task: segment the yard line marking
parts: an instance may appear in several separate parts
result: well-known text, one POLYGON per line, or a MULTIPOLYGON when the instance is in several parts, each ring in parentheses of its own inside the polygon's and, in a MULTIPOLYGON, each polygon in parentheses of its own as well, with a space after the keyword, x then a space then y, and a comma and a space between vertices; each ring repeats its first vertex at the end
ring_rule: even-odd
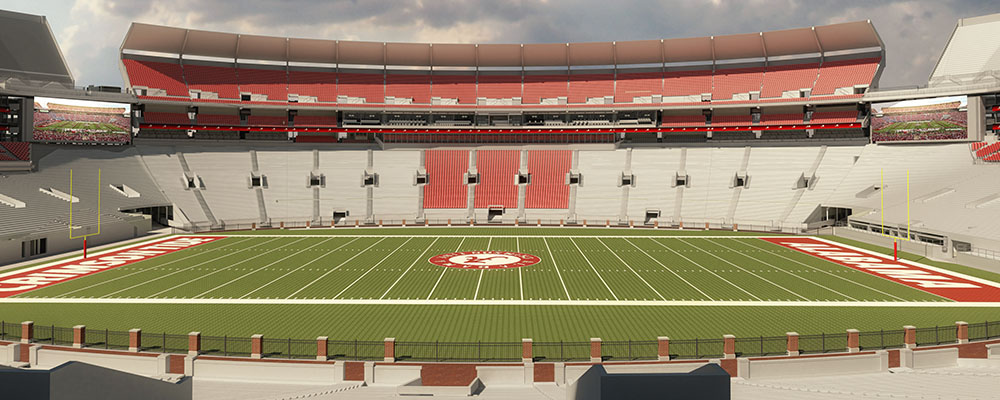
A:
POLYGON ((346 260, 342 262, 335 267, 329 270, 323 274, 306 285, 300 288, 285 298, 288 299, 294 296, 328 275, 334 271, 338 269, 355 258, 366 252, 386 238, 384 235, 381 239, 373 243, 363 250, 346 260))
POLYGON ((556 306, 644 306, 661 307, 665 306, 750 307, 801 306, 820 307, 908 307, 959 308, 1000 308, 1000 302, 883 301, 769 301, 716 301, 694 300, 667 301, 655 300, 504 300, 461 300, 439 299, 430 300, 406 299, 379 300, 375 299, 218 299, 202 298, 196 299, 182 298, 23 298, 0 298, 0 304, 190 304, 245 304, 249 305, 270 304, 288 305, 305 304, 332 305, 443 305, 556 306))
POLYGON ((223 268, 215 270, 206 274, 202 275, 181 283, 172 287, 150 295, 147 297, 154 297, 169 291, 186 285, 229 269, 235 266, 268 254, 272 251, 297 243, 306 239, 302 238, 292 242, 278 247, 270 251, 264 252, 260 254, 240 261, 223 268))
POLYGON ((659 245, 699 267, 736 288, 761 302, 764 299, 762 299, 730 281, 711 270, 685 256, 681 254, 675 250, 652 238, 647 238, 651 241, 659 245))
MULTIPOLYGON (((149 268, 158 268, 188 259, 197 256, 206 254, 224 249, 229 245, 233 245, 249 241, 250 239, 248 238, 216 248, 209 249, 202 253, 197 253, 175 260, 170 261, 162 264, 158 264, 151 267, 139 270, 125 275, 110 279, 101 281, 91 285, 71 291, 60 294, 54 297, 63 297, 84 290, 112 282, 141 273, 146 272, 155 271, 149 268)), ((231 254, 228 254, 214 259, 222 258, 231 254)), ((223 239, 217 243, 222 243, 223 239)))
MULTIPOLYGON (((432 289, 428 295, 426 299, 429 300, 438 286, 438 285, 449 268, 442 268, 442 270, 441 274, 432 289)), ((461 249, 462 245, 464 244, 465 238, 466 237, 463 237, 456 249, 456 252, 461 249)))
POLYGON ((582 251, 575 241, 575 239, 571 238, 571 241, 574 245, 578 251, 583 256, 585 260, 612 295, 616 301, 619 299, 601 275, 596 269, 589 259, 582 251))
POLYGON ((428 245, 424 252, 423 251, 400 276, 395 280, 380 298, 380 300, 385 298, 385 297, 391 290, 415 265, 418 261, 422 260, 428 251, 435 245, 439 238, 435 238, 432 243, 428 245))
POLYGON ((657 259, 653 257, 647 252, 643 249, 638 246, 630 240, 626 239, 624 240, 630 244, 651 259, 665 269, 673 274, 677 277, 700 293, 707 298, 714 301, 714 299, 710 296, 671 269, 657 259))
POLYGON ((295 256, 301 255, 305 251, 331 240, 333 238, 327 238, 315 244, 295 252, 280 259, 258 268, 248 273, 239 276, 202 293, 195 296, 197 298, 228 285, 232 283, 254 274, 268 267, 295 256))
POLYGON ((853 280, 848 278, 837 275, 824 270, 813 267, 801 262, 766 249, 765 248, 756 246, 748 242, 747 245, 756 248, 774 255, 796 263, 807 267, 812 268, 838 278, 880 293, 897 299, 901 301, 906 301, 905 299, 888 293, 853 280))
MULTIPOLYGON (((478 299, 478 295, 481 285, 482 280, 484 273, 485 270, 481 269, 480 272, 477 282, 476 289, 475 291, 473 300, 477 300, 478 299)), ((491 236, 490 235, 486 250, 489 251, 492 244, 493 237, 491 236)))
POLYGON ((689 245, 724 262, 748 273, 775 286, 788 292, 804 300, 811 300, 803 296, 771 281, 758 275, 735 264, 725 259, 714 254, 688 242, 682 239, 681 242, 689 245))
POLYGON ((242 296, 239 298, 241 299, 245 298, 251 294, 266 287, 275 282, 321 259, 360 239, 361 238, 355 238, 336 248, 331 250, 324 254, 294 269, 273 280, 242 296))
MULTIPOLYGON (((179 270, 168 274, 159 276, 147 281, 142 282, 111 293, 106 294, 100 297, 102 298, 106 298, 115 294, 159 280, 173 275, 178 273, 183 272, 208 263, 214 261, 246 251, 255 248, 252 246, 233 253, 211 259, 179 270)), ((275 238, 260 244, 268 243, 278 239, 275 238)))
POLYGON ((821 284, 817 283, 802 276, 794 274, 783 269, 775 265, 739 251, 731 248, 720 243, 717 241, 712 243, 714 243, 728 250, 736 252, 743 256, 753 259, 770 266, 783 272, 790 275, 808 282, 854 301, 857 301, 857 299, 853 297, 840 292, 821 284))
POLYGON ((614 251, 605 243, 604 243, 602 239, 597 239, 602 245, 624 265, 638 277, 645 284, 659 296, 662 300, 666 300, 664 296, 657 290, 652 286, 641 276, 627 263, 614 251))
POLYGON ((352 287, 355 284, 362 279, 369 273, 380 265, 386 260, 390 258, 393 254, 408 243, 408 242, 414 238, 410 237, 400 245, 386 256, 384 257, 375 264, 350 284, 333 297, 335 299, 352 287))
MULTIPOLYGON (((522 300, 524 299, 523 288, 523 281, 522 272, 521 268, 517 268, 518 272, 518 276, 520 293, 520 299, 522 300)), ((519 241, 520 237, 515 237, 516 241, 516 249, 519 254, 520 252, 520 248, 519 241)))
POLYGON ((544 242, 547 250, 552 260, 558 276, 568 300, 572 301, 572 297, 569 294, 568 290, 564 281, 562 277, 556 261, 548 243, 547 238, 543 238, 543 242, 544 242))

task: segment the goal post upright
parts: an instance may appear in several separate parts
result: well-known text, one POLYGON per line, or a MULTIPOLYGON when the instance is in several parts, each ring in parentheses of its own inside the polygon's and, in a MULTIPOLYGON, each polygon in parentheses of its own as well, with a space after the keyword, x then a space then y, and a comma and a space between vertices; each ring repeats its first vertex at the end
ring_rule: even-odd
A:
POLYGON ((99 167, 98 171, 97 188, 97 231, 93 233, 73 236, 73 231, 73 189, 74 183, 73 170, 70 169, 70 194, 69 227, 69 239, 83 239, 83 257, 86 258, 87 252, 87 237, 94 236, 101 234, 101 193, 102 171, 99 167))

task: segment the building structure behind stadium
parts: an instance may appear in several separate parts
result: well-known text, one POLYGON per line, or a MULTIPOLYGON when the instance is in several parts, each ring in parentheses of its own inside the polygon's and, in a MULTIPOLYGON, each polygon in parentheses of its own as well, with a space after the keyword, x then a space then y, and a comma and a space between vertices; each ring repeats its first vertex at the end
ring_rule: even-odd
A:
POLYGON ((112 242, 141 235, 160 224, 193 231, 275 227, 450 224, 565 225, 739 229, 800 232, 838 224, 870 241, 886 240, 872 233, 911 237, 911 249, 941 259, 968 257, 967 263, 992 263, 999 251, 1000 191, 996 118, 1000 80, 997 43, 985 39, 1000 23, 1000 14, 960 20, 926 85, 906 88, 878 88, 887 50, 870 21, 711 37, 587 43, 511 44, 389 43, 289 38, 225 33, 133 23, 121 45, 119 66, 127 88, 77 87, 44 18, 3 11, 3 29, 22 33, 0 35, 7 48, 19 49, 0 66, 2 149, 0 156, 0 263, 80 248, 80 240, 68 240, 69 206, 75 203, 72 226, 77 234, 96 232, 99 213, 103 230, 94 243, 112 242), (107 141, 45 135, 32 130, 34 100, 38 96, 131 104, 131 135, 107 141), (877 137, 871 133, 873 103, 967 95, 967 133, 947 138, 877 137), (70 196, 70 169, 76 183, 70 196))

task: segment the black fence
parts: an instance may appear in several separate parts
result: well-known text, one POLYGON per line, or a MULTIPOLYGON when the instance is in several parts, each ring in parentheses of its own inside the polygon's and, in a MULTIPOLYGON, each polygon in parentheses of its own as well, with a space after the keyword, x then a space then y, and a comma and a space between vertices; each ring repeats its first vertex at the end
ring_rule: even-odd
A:
MULTIPOLYGON (((522 342, 463 342, 395 341, 395 359, 403 361, 502 362, 521 362, 522 342)), ((590 361, 592 343, 587 341, 532 342, 533 360, 545 362, 590 361)), ((655 340, 609 340, 601 342, 601 358, 606 361, 657 360, 659 343, 655 340)), ((383 341, 361 340, 327 340, 327 359, 362 361, 375 361, 384 359, 385 345, 383 341)), ((262 358, 315 359, 317 352, 317 339, 268 338, 262 338, 262 358)), ((670 359, 699 359, 723 357, 724 338, 669 340, 670 359)), ((787 336, 736 337, 735 352, 737 357, 773 356, 786 354, 787 336)), ((251 337, 201 336, 201 354, 237 357, 250 357, 252 341, 251 337)), ((846 351, 849 334, 845 333, 799 335, 799 354, 814 354, 846 351)), ((165 353, 188 353, 189 335, 142 332, 140 350, 165 353)), ((859 332, 859 346, 861 350, 904 348, 904 329, 859 332)), ((87 329, 83 347, 103 349, 129 350, 129 331, 119 331, 87 329)), ((916 328, 915 340, 918 347, 957 343, 957 325, 916 328)), ((73 344, 73 328, 35 324, 33 343, 69 346, 73 344)), ((1000 338, 1000 320, 968 324, 968 336, 971 341, 1000 338)), ((0 340, 16 341, 21 339, 22 324, 0 321, 0 340)))

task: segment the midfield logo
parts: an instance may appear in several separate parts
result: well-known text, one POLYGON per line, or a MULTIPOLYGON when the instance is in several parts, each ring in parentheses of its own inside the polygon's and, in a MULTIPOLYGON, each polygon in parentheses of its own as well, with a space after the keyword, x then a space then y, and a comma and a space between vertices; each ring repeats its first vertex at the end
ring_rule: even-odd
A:
POLYGON ((433 264, 444 267, 468 269, 492 269, 515 268, 533 265, 540 262, 540 258, 536 256, 528 254, 514 252, 492 251, 472 251, 470 252, 460 252, 441 254, 430 258, 428 261, 433 264))

